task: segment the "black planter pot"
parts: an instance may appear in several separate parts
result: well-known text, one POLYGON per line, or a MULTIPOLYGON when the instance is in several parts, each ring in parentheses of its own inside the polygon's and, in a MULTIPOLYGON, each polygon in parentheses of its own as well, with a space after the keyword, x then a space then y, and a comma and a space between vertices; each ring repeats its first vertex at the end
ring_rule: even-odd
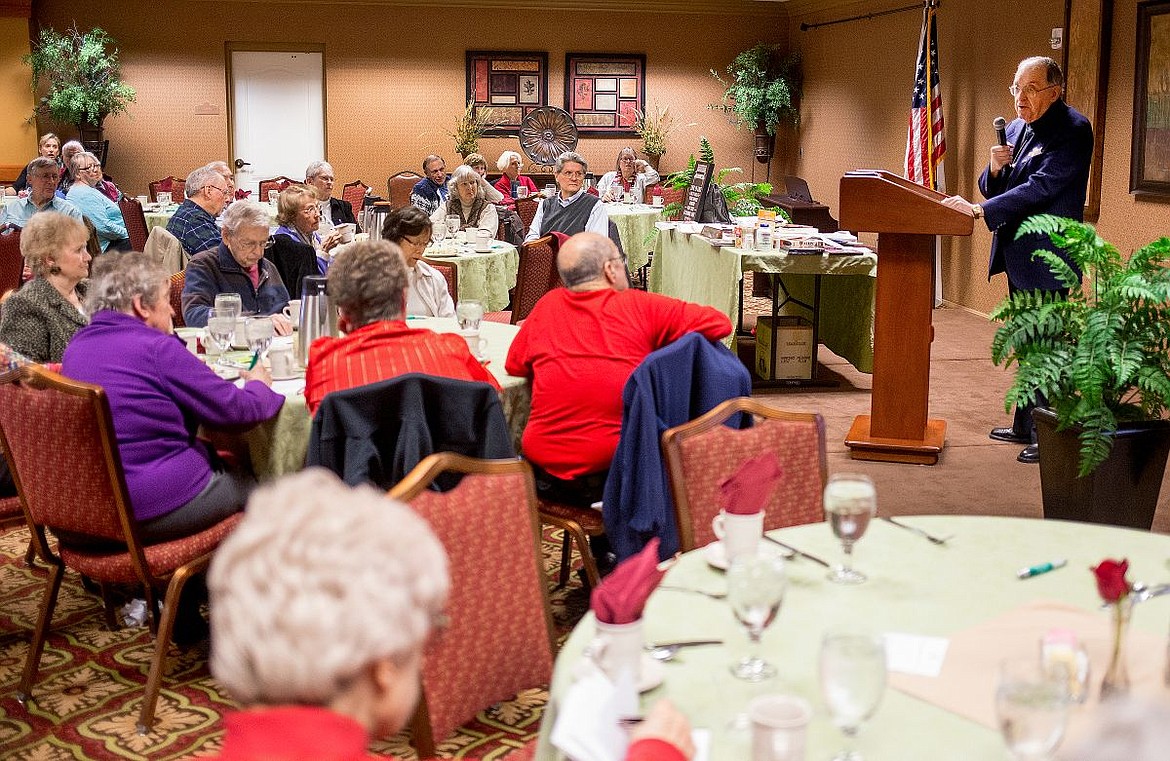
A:
POLYGON ((754 134, 755 141, 754 146, 754 154, 757 161, 766 164, 770 162, 774 154, 775 144, 775 136, 768 133, 765 126, 762 124, 755 129, 754 134))
POLYGON ((1110 455, 1095 471, 1078 479, 1080 441, 1077 428, 1056 431, 1057 416, 1048 409, 1037 409, 1032 413, 1037 424, 1044 517, 1049 518, 1106 524, 1147 530, 1151 528, 1170 449, 1170 421, 1156 421, 1128 424, 1116 433, 1110 455))

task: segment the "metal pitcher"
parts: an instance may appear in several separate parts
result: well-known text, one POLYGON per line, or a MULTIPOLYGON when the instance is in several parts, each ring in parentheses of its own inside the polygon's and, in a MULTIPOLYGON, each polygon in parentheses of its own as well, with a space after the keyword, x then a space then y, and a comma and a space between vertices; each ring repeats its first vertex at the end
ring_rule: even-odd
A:
POLYGON ((331 306, 326 290, 327 277, 321 276, 308 276, 303 279, 303 292, 300 309, 299 340, 297 347, 297 359, 301 366, 307 366, 308 362, 309 348, 313 341, 322 336, 336 337, 338 333, 336 309, 331 306))
POLYGON ((362 227, 363 231, 369 232, 369 241, 377 241, 382 239, 382 230, 386 217, 392 210, 392 205, 386 201, 380 201, 371 206, 363 210, 369 213, 366 222, 362 227))

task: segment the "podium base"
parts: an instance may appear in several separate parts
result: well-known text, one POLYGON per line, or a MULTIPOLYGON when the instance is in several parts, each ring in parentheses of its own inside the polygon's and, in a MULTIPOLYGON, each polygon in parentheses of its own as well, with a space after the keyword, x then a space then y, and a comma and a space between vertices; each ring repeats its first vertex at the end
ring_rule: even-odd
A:
POLYGON ((944 445, 947 424, 945 420, 937 419, 928 419, 922 440, 873 437, 870 432, 871 417, 867 415, 859 415, 855 419, 845 439, 845 444, 850 450, 851 459, 926 465, 936 465, 944 445))

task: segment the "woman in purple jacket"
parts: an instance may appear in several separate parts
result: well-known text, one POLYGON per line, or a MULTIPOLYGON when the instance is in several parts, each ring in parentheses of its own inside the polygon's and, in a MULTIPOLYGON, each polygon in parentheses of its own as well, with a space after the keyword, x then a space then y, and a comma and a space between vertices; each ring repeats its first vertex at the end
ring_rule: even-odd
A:
POLYGON ((270 389, 271 377, 263 365, 240 374, 247 381, 242 389, 220 378, 173 335, 167 271, 143 253, 105 254, 95 264, 86 303, 92 322, 77 332, 64 353, 62 372, 68 377, 102 386, 108 397, 132 508, 145 542, 156 542, 193 534, 241 510, 256 481, 251 474, 227 468, 195 433, 199 426, 245 429, 276 416, 285 398, 270 389))

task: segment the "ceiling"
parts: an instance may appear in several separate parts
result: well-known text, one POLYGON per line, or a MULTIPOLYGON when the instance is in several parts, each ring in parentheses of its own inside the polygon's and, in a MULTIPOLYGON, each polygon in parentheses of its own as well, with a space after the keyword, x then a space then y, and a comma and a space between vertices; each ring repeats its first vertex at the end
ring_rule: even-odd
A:
MULTIPOLYGON (((322 4, 381 5, 427 7, 510 8, 532 9, 536 4, 544 11, 570 10, 620 12, 652 12, 716 15, 738 14, 747 16, 768 17, 786 20, 790 17, 846 5, 856 4, 856 0, 545 0, 541 3, 536 0, 229 0, 235 2, 322 4)), ((894 4, 900 0, 891 0, 894 4)))

